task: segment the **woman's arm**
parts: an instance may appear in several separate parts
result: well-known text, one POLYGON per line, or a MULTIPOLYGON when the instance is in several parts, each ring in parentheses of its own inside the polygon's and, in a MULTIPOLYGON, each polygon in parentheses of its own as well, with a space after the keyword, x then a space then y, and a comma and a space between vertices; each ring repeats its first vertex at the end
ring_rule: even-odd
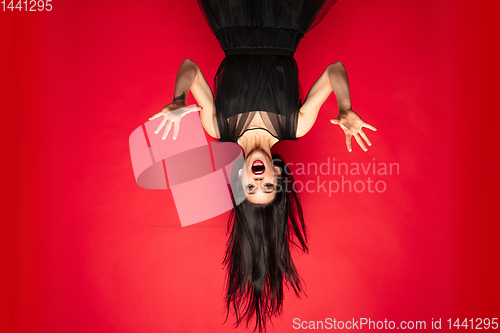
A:
POLYGON ((351 136, 354 136, 362 148, 366 151, 366 147, 359 137, 360 134, 367 142, 369 146, 371 143, 363 132, 361 127, 365 127, 376 130, 373 126, 365 123, 359 117, 351 108, 351 102, 349 84, 346 70, 344 66, 341 62, 335 62, 328 66, 311 88, 302 107, 299 112, 298 126, 296 136, 300 137, 304 135, 311 129, 317 118, 318 113, 322 105, 333 91, 336 97, 338 106, 339 114, 337 118, 331 120, 332 123, 340 125, 346 134, 346 142, 348 150, 352 151, 351 142, 351 136))
POLYGON ((306 98, 304 103, 299 112, 299 116, 297 132, 297 137, 300 137, 306 134, 312 127, 315 122, 320 109, 322 105, 333 91, 334 91, 337 98, 339 113, 351 108, 351 105, 349 89, 349 84, 345 68, 341 62, 335 62, 328 66, 311 88, 306 98))
MULTIPOLYGON (((215 109, 213 97, 211 89, 198 66, 195 62, 189 59, 185 59, 181 64, 177 73, 174 94, 173 102, 164 107, 162 110, 150 118, 151 119, 157 116, 166 114, 172 111, 186 106, 187 95, 190 91, 200 107, 201 107, 200 114, 202 125, 210 136, 216 137, 216 132, 214 127, 216 122, 215 109)), ((161 129, 160 127, 157 132, 161 129)))

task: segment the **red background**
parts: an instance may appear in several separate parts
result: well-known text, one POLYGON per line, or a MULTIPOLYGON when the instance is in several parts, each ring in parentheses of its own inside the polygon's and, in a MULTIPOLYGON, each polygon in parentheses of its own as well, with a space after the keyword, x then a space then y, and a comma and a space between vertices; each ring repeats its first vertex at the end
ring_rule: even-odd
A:
MULTIPOLYGON (((2 252, 6 269, 2 300, 10 300, 4 314, 12 332, 220 332, 232 330, 233 316, 223 325, 223 270, 221 265, 225 247, 227 214, 187 228, 181 228, 169 191, 144 190, 135 184, 128 148, 128 135, 172 98, 176 69, 186 56, 196 61, 210 83, 224 55, 204 21, 195 1, 54 1, 52 12, 0 12, 2 102, 5 177, 9 191, 4 210, 2 252)), ((493 208, 498 198, 497 144, 498 52, 498 9, 490 2, 451 1, 339 0, 321 23, 304 38, 296 54, 302 86, 305 93, 328 64, 341 59, 349 73, 354 110, 379 130, 368 134, 374 145, 364 154, 356 144, 351 154, 346 151, 342 132, 328 123, 337 106, 333 97, 326 102, 311 133, 297 142, 281 142, 276 148, 291 162, 326 162, 329 157, 347 163, 373 162, 399 163, 400 175, 378 177, 388 184, 385 193, 343 193, 329 197, 324 193, 303 193, 302 197, 310 238, 310 255, 293 254, 299 272, 305 281, 308 297, 300 299, 286 293, 283 318, 273 321, 276 332, 292 331, 293 319, 310 320, 368 318, 375 320, 426 320, 429 326, 431 318, 499 318, 499 243, 498 210, 493 208)), ((316 177, 297 175, 297 179, 304 182, 316 177)))

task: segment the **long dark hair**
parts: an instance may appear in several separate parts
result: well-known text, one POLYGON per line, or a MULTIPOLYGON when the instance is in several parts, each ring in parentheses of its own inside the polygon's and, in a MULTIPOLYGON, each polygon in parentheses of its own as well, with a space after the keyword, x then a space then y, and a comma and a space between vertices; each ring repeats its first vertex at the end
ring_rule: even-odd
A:
MULTIPOLYGON (((273 153, 273 160, 274 166, 279 167, 281 172, 276 189, 276 196, 273 201, 264 205, 254 204, 246 200, 236 204, 231 213, 228 223, 228 231, 229 237, 225 256, 223 264, 227 267, 226 294, 226 320, 232 309, 236 318, 235 327, 245 321, 247 328, 251 320, 255 316, 255 330, 262 332, 266 330, 266 322, 274 317, 281 315, 283 306, 284 284, 292 288, 298 297, 303 293, 303 287, 290 253, 290 248, 294 246, 304 252, 308 252, 306 233, 302 209, 299 196, 294 190, 294 181, 291 173, 287 165, 279 155, 273 153)), ((231 180, 231 185, 233 192, 233 198, 242 194, 236 192, 244 190, 238 177, 238 170, 243 167, 242 159, 233 165, 231 180)))

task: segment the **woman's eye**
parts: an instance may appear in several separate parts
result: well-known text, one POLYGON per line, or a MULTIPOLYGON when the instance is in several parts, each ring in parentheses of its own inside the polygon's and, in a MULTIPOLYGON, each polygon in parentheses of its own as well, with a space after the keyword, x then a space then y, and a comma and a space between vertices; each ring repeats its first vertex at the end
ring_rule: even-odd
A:
POLYGON ((273 184, 269 183, 265 183, 267 184, 264 184, 264 187, 268 188, 268 189, 273 187, 273 184))
POLYGON ((255 186, 251 184, 247 186, 248 191, 249 190, 252 190, 255 186))

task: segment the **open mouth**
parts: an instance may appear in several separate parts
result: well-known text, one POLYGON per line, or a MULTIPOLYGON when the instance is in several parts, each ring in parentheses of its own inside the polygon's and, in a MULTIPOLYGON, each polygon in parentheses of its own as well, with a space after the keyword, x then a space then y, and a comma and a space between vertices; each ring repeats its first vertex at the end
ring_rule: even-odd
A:
POLYGON ((253 173, 257 175, 264 173, 265 169, 265 167, 264 163, 260 160, 255 160, 257 161, 254 161, 251 168, 253 173))

